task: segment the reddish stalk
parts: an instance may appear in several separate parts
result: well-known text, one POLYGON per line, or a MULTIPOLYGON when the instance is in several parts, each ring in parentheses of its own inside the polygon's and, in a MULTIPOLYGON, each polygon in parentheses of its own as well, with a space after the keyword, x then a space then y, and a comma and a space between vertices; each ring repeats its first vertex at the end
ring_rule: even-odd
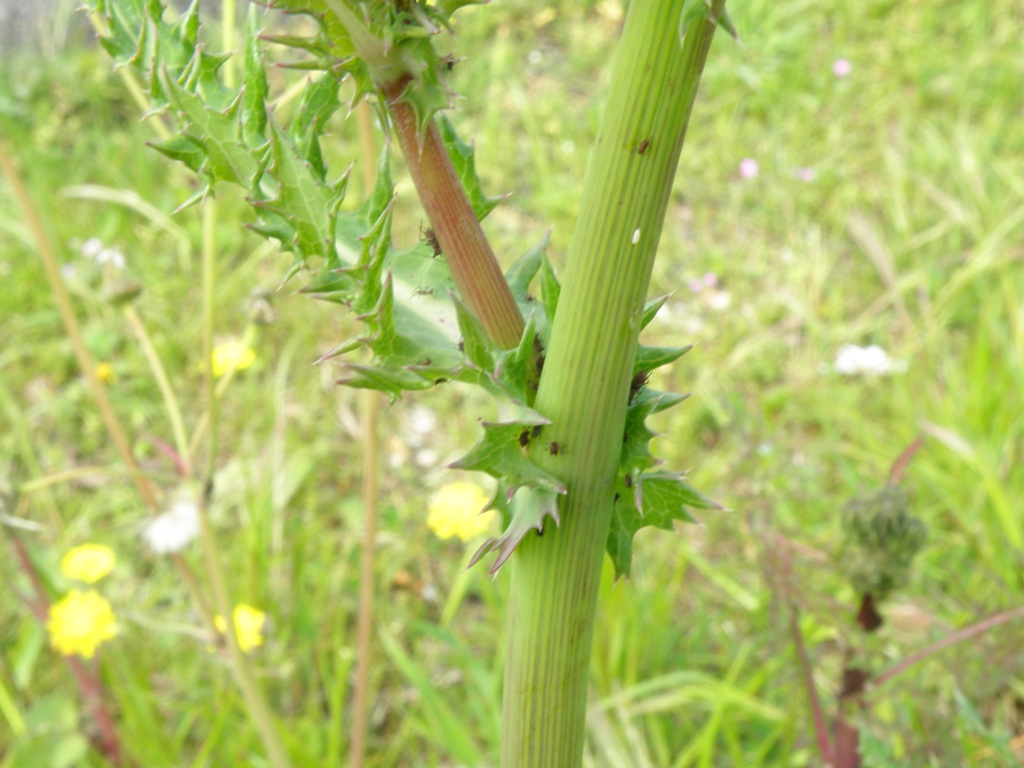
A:
POLYGON ((401 97, 409 80, 402 79, 382 86, 398 140, 418 194, 461 296, 469 309, 481 322, 492 341, 502 349, 511 349, 519 343, 524 329, 524 321, 491 248, 475 215, 442 141, 436 124, 431 120, 423 132, 419 132, 417 116, 413 106, 401 97))
POLYGON ((830 744, 826 720, 813 677, 813 672, 798 622, 796 608, 790 603, 790 628, 796 648, 814 720, 816 737, 823 764, 831 766, 832 756, 832 745, 830 744))
POLYGON ((998 626, 1018 618, 1024 618, 1024 605, 1016 608, 1001 612, 952 633, 946 637, 934 642, 890 667, 886 670, 868 681, 868 685, 873 688, 880 686, 898 675, 915 664, 946 648, 984 633, 998 626))

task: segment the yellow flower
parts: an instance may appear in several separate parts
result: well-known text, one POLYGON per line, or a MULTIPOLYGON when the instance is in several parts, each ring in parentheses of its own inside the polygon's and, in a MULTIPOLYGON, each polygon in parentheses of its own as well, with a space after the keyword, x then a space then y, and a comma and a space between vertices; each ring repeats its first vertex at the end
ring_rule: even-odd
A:
POLYGON ((100 644, 116 636, 118 629, 111 604, 94 589, 85 592, 75 589, 69 592, 57 603, 51 607, 47 626, 51 647, 63 655, 80 655, 87 659, 91 659, 95 655, 96 649, 100 644))
MULTIPOLYGON (((245 604, 238 604, 233 611, 234 625, 239 647, 242 652, 246 652, 263 644, 263 629, 266 619, 266 614, 262 611, 245 604)), ((227 628, 224 618, 218 614, 215 618, 215 626, 220 633, 226 634, 227 628)))
POLYGON ((439 538, 446 539, 457 536, 464 542, 489 531, 491 525, 490 517, 481 514, 488 503, 489 499, 480 487, 472 483, 461 481, 456 481, 442 486, 433 497, 428 509, 427 524, 439 538))
POLYGON ((110 573, 116 563, 114 552, 108 546, 97 544, 83 544, 68 551, 61 560, 61 571, 68 578, 90 584, 97 582, 110 573))
POLYGON ((238 340, 230 340, 218 345, 214 348, 212 365, 214 376, 218 378, 233 370, 241 371, 252 365, 256 358, 255 350, 238 340))
POLYGON ((115 377, 113 366, 109 363, 105 362, 101 362, 95 366, 94 373, 99 380, 105 383, 110 383, 114 381, 115 377))

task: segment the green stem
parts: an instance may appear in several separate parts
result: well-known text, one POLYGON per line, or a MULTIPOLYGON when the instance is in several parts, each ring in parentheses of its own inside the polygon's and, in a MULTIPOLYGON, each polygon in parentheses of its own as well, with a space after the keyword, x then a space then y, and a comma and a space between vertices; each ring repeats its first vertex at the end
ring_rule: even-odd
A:
POLYGON ((127 321, 138 341, 162 395, 175 440, 176 449, 183 467, 185 477, 190 478, 192 474, 191 458, 180 407, 161 360, 138 314, 131 305, 126 305, 123 311, 127 321))
POLYGON ((203 300, 203 345, 206 364, 206 386, 208 423, 207 438, 207 459, 204 481, 204 488, 199 505, 200 532, 207 574, 212 584, 215 604, 225 622, 228 653, 232 672, 249 714, 259 733, 271 764, 276 768, 290 768, 291 763, 282 741, 274 715, 252 673, 246 658, 239 646, 233 615, 233 609, 220 561, 221 559, 209 515, 209 504, 213 495, 213 481, 216 468, 218 429, 219 394, 213 364, 213 340, 215 324, 217 209, 213 197, 205 199, 203 206, 202 280, 203 300))
MULTIPOLYGON (((582 762, 589 663, 598 589, 613 500, 613 484, 620 456, 632 367, 649 280, 689 115, 715 28, 704 17, 691 22, 682 46, 677 33, 684 0, 635 0, 630 4, 601 131, 586 176, 580 216, 573 237, 536 408, 553 421, 545 430, 544 446, 557 441, 561 447, 556 456, 536 445, 536 461, 560 476, 570 491, 560 501, 561 526, 524 540, 513 557, 501 765, 505 768, 570 768, 582 762)), ((720 13, 724 0, 715 0, 713 13, 720 13)))

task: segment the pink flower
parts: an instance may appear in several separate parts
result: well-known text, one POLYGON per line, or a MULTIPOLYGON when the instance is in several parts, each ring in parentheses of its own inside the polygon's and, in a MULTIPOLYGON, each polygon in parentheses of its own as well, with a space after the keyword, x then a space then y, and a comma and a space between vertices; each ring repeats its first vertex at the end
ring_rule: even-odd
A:
POLYGON ((739 165, 739 174, 742 179, 753 179, 759 174, 759 165, 757 161, 751 158, 744 158, 739 165))
POLYGON ((844 58, 840 58, 833 63, 832 70, 834 75, 838 78, 842 78, 848 76, 852 70, 852 66, 849 60, 844 58))
POLYGON ((810 167, 802 167, 797 170, 796 176, 800 181, 807 182, 813 181, 816 177, 816 172, 814 168, 810 167))

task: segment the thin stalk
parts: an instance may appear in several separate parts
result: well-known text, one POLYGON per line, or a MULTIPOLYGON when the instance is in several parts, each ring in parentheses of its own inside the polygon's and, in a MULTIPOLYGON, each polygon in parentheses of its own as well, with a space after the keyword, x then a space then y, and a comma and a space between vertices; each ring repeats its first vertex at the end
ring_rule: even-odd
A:
POLYGON ((233 614, 233 608, 220 562, 221 558, 209 514, 209 504, 213 496, 218 441, 219 405, 216 376, 213 367, 213 340, 215 323, 216 252, 217 210, 213 197, 204 200, 202 217, 203 229, 202 258, 203 345, 206 368, 206 385, 208 425, 206 466, 204 474, 204 488, 199 505, 200 533, 207 573, 213 588, 215 606, 224 618, 230 667, 247 709, 257 729, 271 763, 276 768, 290 768, 291 763, 284 745, 274 716, 261 689, 251 671, 247 659, 239 646, 233 614))
POLYGON ((207 408, 205 415, 207 419, 207 449, 205 474, 204 509, 209 499, 216 467, 216 454, 218 442, 218 423, 219 411, 214 368, 214 352, 213 343, 215 324, 216 246, 217 212, 216 200, 208 196, 202 205, 202 285, 203 327, 202 340, 206 371, 205 377, 207 408))
MULTIPOLYGON (((207 408, 199 417, 188 444, 189 455, 195 455, 199 449, 200 445, 205 437, 210 424, 210 412, 207 408)), ((214 392, 214 396, 218 401, 222 397, 233 380, 237 372, 237 367, 233 364, 218 378, 214 392)), ((251 323, 246 327, 239 345, 244 348, 252 344, 256 335, 256 326, 251 323)))
POLYGON ((957 643, 973 638, 1007 622, 1024 617, 1024 605, 995 614, 974 624, 955 631, 946 637, 932 643, 902 660, 868 681, 866 688, 871 689, 877 688, 900 674, 913 665, 957 643))
POLYGON ((430 122, 421 135, 413 106, 400 98, 407 81, 401 80, 383 87, 387 104, 402 151, 418 194, 461 296, 469 309, 481 322, 492 341, 501 348, 510 349, 518 345, 524 330, 524 321, 489 243, 473 211, 434 122, 430 122))
POLYGON ((19 495, 26 495, 39 492, 45 489, 62 484, 90 478, 104 478, 130 477, 135 470, 98 465, 96 466, 81 466, 39 477, 21 484, 17 490, 19 495))
MULTIPOLYGON (((361 565, 357 641, 354 710, 351 729, 350 768, 363 768, 365 760, 371 661, 372 657, 371 637, 374 620, 374 594, 375 550, 378 512, 378 423, 380 396, 378 392, 367 389, 361 395, 362 417, 362 469, 363 535, 361 545, 361 565)), ((359 107, 357 115, 362 158, 364 195, 372 194, 374 183, 372 172, 375 154, 371 107, 364 101, 359 107)))
POLYGON ((166 371, 139 315, 131 305, 126 305, 123 311, 129 326, 137 339, 162 395, 174 437, 177 453, 182 464, 184 477, 188 478, 192 476, 191 458, 180 407, 176 396, 167 376, 166 371))
POLYGON ((813 675, 813 671, 799 624, 796 607, 792 603, 789 607, 790 615, 789 619, 790 631, 793 637, 797 652, 799 661, 812 711, 817 742, 823 765, 830 765, 832 760, 832 746, 830 742, 825 716, 813 675))
MULTIPOLYGON (((613 484, 619 461, 632 368, 651 271, 688 120, 715 27, 703 18, 691 22, 682 46, 677 33, 684 0, 633 0, 629 6, 602 127, 587 173, 544 370, 535 406, 553 422, 544 429, 544 446, 534 445, 535 460, 564 480, 569 492, 559 502, 561 524, 524 540, 514 554, 507 642, 501 765, 505 768, 570 768, 581 765, 584 741, 588 672, 598 590, 613 501, 613 484), (561 448, 553 456, 546 447, 556 440, 561 448)), ((724 0, 715 0, 713 13, 720 13, 724 0)))
MULTIPOLYGON (((61 278, 56 256, 46 232, 37 208, 13 165, 0 144, 0 167, 8 178, 36 240, 37 248, 43 261, 49 284, 61 315, 65 331, 101 415, 105 428, 133 479, 140 495, 152 514, 160 512, 159 497, 155 486, 136 460, 124 431, 111 405, 104 386, 95 373, 95 364, 83 342, 80 326, 61 278)), ((213 615, 188 564, 181 556, 172 555, 172 561, 186 584, 196 604, 212 629, 213 615)))
POLYGON ((139 494, 150 508, 156 512, 159 508, 158 493, 135 459, 128 439, 113 409, 105 388, 95 372, 95 362, 85 345, 80 326, 61 276, 56 254, 53 249, 39 213, 21 178, 1 144, 0 146, 0 166, 8 179, 34 237, 44 265, 45 272, 60 313, 66 334, 74 352, 80 369, 100 412, 104 425, 122 460, 132 472, 132 476, 139 494))
POLYGON ((291 762, 285 749, 275 717, 267 702, 263 692, 252 674, 245 656, 239 647, 232 606, 219 561, 219 555, 205 499, 200 505, 200 533, 208 575, 212 583, 216 604, 224 621, 230 667, 245 704, 267 752, 270 763, 276 768, 290 768, 291 762))

